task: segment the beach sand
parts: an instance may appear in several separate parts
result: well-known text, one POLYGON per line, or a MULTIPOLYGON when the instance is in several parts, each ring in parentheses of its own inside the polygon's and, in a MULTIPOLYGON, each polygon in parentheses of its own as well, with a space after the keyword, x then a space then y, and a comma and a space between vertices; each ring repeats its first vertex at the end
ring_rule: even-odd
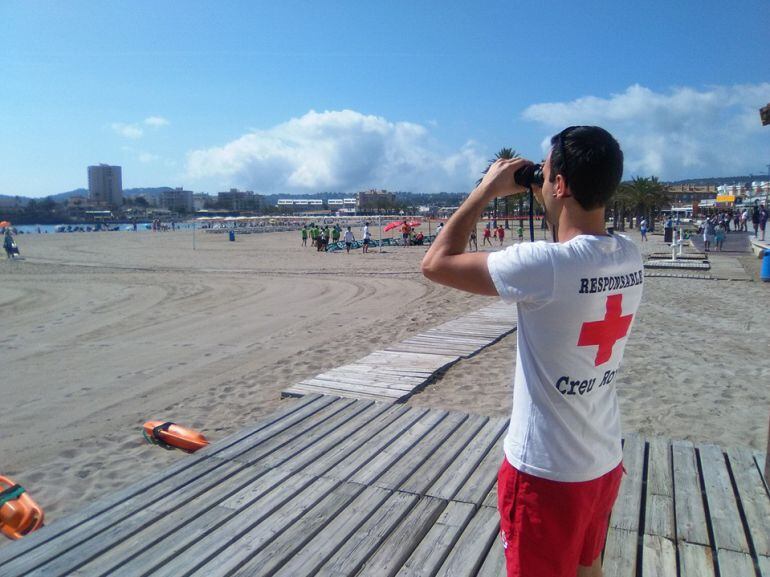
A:
MULTIPOLYGON (((300 246, 299 232, 239 235, 233 244, 222 234, 197 233, 194 251, 191 231, 159 233, 142 232, 24 235, 18 238, 25 261, 0 263, 0 365, 3 369, 0 414, 0 472, 20 482, 45 509, 49 523, 93 500, 140 480, 186 454, 148 445, 142 440, 141 425, 145 420, 164 419, 199 429, 214 441, 261 418, 281 405, 280 392, 284 387, 330 368, 349 363, 388 344, 491 303, 492 299, 463 294, 427 282, 418 271, 424 247, 385 247, 384 252, 323 254, 300 246)), ((625 431, 764 449, 767 435, 770 325, 766 302, 769 287, 762 283, 650 278, 645 283, 645 293, 617 382, 625 431)), ((515 333, 470 359, 457 363, 409 403, 496 415, 508 414, 515 353, 515 333)), ((644 250, 661 250, 654 240, 644 250)))

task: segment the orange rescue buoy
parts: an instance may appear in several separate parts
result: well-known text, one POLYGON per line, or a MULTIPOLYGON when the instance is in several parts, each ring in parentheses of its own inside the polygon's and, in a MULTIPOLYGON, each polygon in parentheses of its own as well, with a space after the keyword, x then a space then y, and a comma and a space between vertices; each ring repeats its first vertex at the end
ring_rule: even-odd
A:
POLYGON ((11 539, 19 539, 25 535, 43 526, 44 514, 40 506, 25 492, 24 488, 17 484, 7 477, 0 476, 0 533, 11 539))
POLYGON ((157 421, 148 421, 143 426, 143 433, 145 440, 152 444, 156 444, 167 449, 172 449, 177 448, 186 452, 192 453, 204 447, 209 444, 208 440, 200 433, 196 431, 176 424, 171 422, 157 421))

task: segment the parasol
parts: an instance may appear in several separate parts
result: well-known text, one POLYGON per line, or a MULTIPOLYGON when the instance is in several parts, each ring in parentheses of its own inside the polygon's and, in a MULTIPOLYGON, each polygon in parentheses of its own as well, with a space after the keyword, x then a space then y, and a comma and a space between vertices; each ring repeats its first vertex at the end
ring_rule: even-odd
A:
POLYGON ((8 221, 0 221, 0 228, 7 228, 11 226, 11 223, 8 221))
POLYGON ((387 232, 402 225, 402 221, 394 221, 389 223, 382 229, 387 232))

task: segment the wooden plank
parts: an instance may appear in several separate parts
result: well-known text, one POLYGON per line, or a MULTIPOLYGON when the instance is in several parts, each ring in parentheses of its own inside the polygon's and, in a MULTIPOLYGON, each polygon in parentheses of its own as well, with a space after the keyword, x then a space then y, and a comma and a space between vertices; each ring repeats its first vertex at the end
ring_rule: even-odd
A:
POLYGON ((735 498, 731 480, 725 464, 724 456, 721 449, 713 445, 700 445, 699 451, 704 484, 716 549, 726 549, 745 553, 749 553, 747 541, 735 498))
POLYGON ((475 577, 486 557, 499 532, 499 517, 496 512, 488 508, 480 508, 470 521, 437 573, 437 577, 475 577))
POLYGON ((327 421, 338 415, 348 415, 355 412, 360 406, 355 399, 338 398, 335 402, 325 407, 301 421, 297 422, 290 428, 260 443, 250 446, 245 443, 241 443, 219 454, 218 458, 233 460, 247 464, 252 464, 281 449, 295 440, 305 438, 310 432, 319 427, 323 427, 327 421))
POLYGON ((420 577, 435 574, 446 558, 474 513, 474 507, 468 503, 450 502, 439 517, 433 526, 401 568, 397 574, 400 577, 420 577))
POLYGON ((331 390, 325 387, 320 387, 298 384, 296 384, 291 387, 281 392, 282 397, 301 397, 308 394, 319 395, 332 395, 340 397, 372 400, 382 402, 392 403, 397 400, 391 396, 387 396, 376 394, 354 393, 349 391, 339 390, 331 390))
POLYGON ((717 549, 717 559, 720 575, 725 576, 756 577, 754 563, 750 555, 745 553, 722 549, 717 549))
POLYGON ((353 533, 325 564, 312 574, 318 577, 334 577, 342 575, 356 575, 366 560, 379 546, 396 526, 403 520, 419 499, 416 495, 401 493, 393 493, 358 530, 353 533))
MULTIPOLYGON (((327 479, 317 479, 309 489, 276 510, 271 509, 266 517, 266 510, 255 505, 250 515, 241 514, 230 523, 184 551, 171 562, 152 573, 153 577, 177 577, 181 575, 195 575, 201 577, 217 577, 231 574, 267 551, 271 550, 271 557, 277 561, 280 555, 273 547, 278 537, 283 538, 289 533, 295 540, 297 548, 311 538, 317 528, 324 525, 335 515, 342 510, 363 491, 363 487, 351 484, 339 484, 327 479), (301 536, 297 534, 299 528, 307 532, 301 536)), ((278 551, 290 552, 287 542, 282 541, 278 551)))
MULTIPOLYGON (((364 428, 371 427, 375 430, 393 421, 399 413, 390 409, 391 406, 380 403, 376 403, 332 431, 327 433, 315 443, 299 451, 290 459, 275 465, 285 470, 296 471, 306 471, 307 467, 316 462, 330 451, 334 451, 346 446, 352 452, 354 445, 345 442, 364 428)), ((338 459, 343 459, 346 453, 338 453, 338 459)), ((266 465, 273 464, 269 457, 265 462, 266 465)), ((322 475, 325 471, 317 470, 318 476, 322 475)))
POLYGON ((137 511, 193 482, 199 482, 218 468, 226 465, 233 466, 227 462, 214 459, 207 459, 198 462, 199 466, 184 470, 158 483, 155 491, 151 490, 140 497, 135 495, 112 507, 109 515, 100 515, 84 521, 82 528, 75 528, 58 536, 56 540, 49 542, 43 547, 37 547, 21 556, 16 556, 3 566, 2 576, 27 576, 35 569, 62 556, 73 547, 82 546, 90 547, 105 532, 116 526, 125 528, 127 532, 139 527, 139 523, 132 523, 131 518, 137 511), (140 499, 146 495, 148 499, 140 499))
POLYGON ((610 526, 604 551, 603 564, 604 574, 609 576, 618 577, 636 577, 636 571, 638 537, 636 532, 617 528, 610 526))
POLYGON ((713 554, 711 548, 701 545, 681 541, 678 543, 680 566, 680 577, 715 577, 715 570, 713 554))
POLYGON ((672 540, 656 535, 644 535, 642 555, 642 574, 645 577, 665 577, 676 576, 677 572, 676 549, 672 540))
POLYGON ((501 437, 507 428, 507 421, 504 421, 503 429, 501 433, 493 443, 486 454, 467 480, 456 494, 454 500, 472 503, 477 506, 481 506, 491 489, 497 481, 497 474, 504 456, 501 444, 501 437))
POLYGON ((351 375, 348 373, 331 371, 314 376, 312 379, 307 379, 308 382, 323 381, 338 383, 395 389, 401 391, 407 391, 422 383, 424 379, 415 380, 411 378, 407 383, 400 379, 379 379, 370 374, 368 375, 351 375))
POLYGON ((708 532, 695 451, 692 443, 685 441, 674 441, 672 445, 673 473, 674 477, 674 497, 676 528, 676 534, 678 539, 691 543, 709 546, 711 545, 708 532))
POLYGON ((392 531, 386 540, 379 548, 365 563, 356 577, 392 577, 402 566, 434 524, 446 505, 446 501, 429 497, 423 497, 409 513, 407 517, 392 531))
POLYGON ((496 476, 494 484, 485 498, 481 506, 496 508, 498 507, 498 496, 497 491, 498 485, 496 476))
MULTIPOLYGON (((343 461, 339 462, 332 469, 326 468, 325 475, 340 480, 347 480, 360 469, 365 466, 382 451, 391 444, 395 442, 413 426, 429 413, 428 409, 410 408, 403 416, 378 431, 365 429, 364 436, 360 437, 358 445, 353 451, 349 453, 343 461)), ((306 471, 317 470, 318 464, 323 462, 320 458, 318 463, 311 464, 306 471)))
POLYGON ((741 504, 752 540, 756 554, 762 556, 770 556, 770 502, 762 480, 762 473, 758 468, 749 449, 732 449, 728 454, 728 458, 737 489, 741 504))
POLYGON ((266 453, 264 444, 257 447, 251 451, 246 451, 234 458, 237 462, 250 463, 258 463, 265 467, 275 467, 287 462, 292 463, 298 454, 312 449, 314 445, 322 441, 329 435, 333 435, 338 428, 347 426, 351 421, 361 423, 361 415, 378 415, 386 405, 376 404, 368 400, 350 400, 350 404, 311 426, 305 426, 296 430, 302 434, 296 434, 288 439, 284 439, 278 450, 266 453))
POLYGON ((449 436, 453 434, 462 423, 467 419, 467 415, 460 413, 452 412, 433 429, 430 434, 404 454, 376 480, 376 485, 383 488, 392 489, 399 489, 404 481, 412 475, 436 450, 449 436))
POLYGON ((476 415, 470 415, 454 434, 441 444, 431 456, 401 485, 400 490, 421 494, 425 493, 436 480, 449 466, 489 420, 488 418, 476 415))
POLYGON ((503 577, 506 573, 506 563, 503 546, 497 538, 493 543, 488 553, 486 558, 477 575, 477 577, 503 577))
MULTIPOLYGON (((82 510, 43 528, 14 543, 12 548, 8 548, 0 562, 5 575, 5 564, 56 538, 57 544, 46 548, 45 553, 34 555, 35 563, 56 554, 60 550, 65 550, 71 544, 96 535, 107 526, 111 526, 136 509, 131 499, 140 498, 145 504, 161 498, 166 494, 194 481, 208 470, 222 466, 222 461, 213 461, 208 458, 246 439, 267 438, 333 401, 333 398, 314 396, 286 404, 283 408, 255 425, 219 441, 193 455, 181 459, 166 469, 88 506, 82 510), (78 535, 63 540, 62 536, 74 530, 78 535)), ((28 560, 22 566, 28 566, 28 560)))
POLYGON ((402 428, 407 427, 421 416, 424 411, 415 411, 404 405, 399 405, 391 407, 378 417, 374 419, 337 444, 333 445, 324 452, 317 455, 304 466, 304 473, 316 476, 325 475, 344 480, 347 476, 339 476, 335 474, 341 463, 346 462, 349 466, 347 473, 348 477, 355 469, 350 469, 351 462, 357 460, 360 465, 364 460, 364 446, 378 448, 391 440, 402 428))
MULTIPOLYGON (((155 563, 161 559, 173 556, 174 552, 203 537, 234 514, 234 510, 222 506, 222 501, 235 494, 248 493, 253 501, 277 486, 289 476, 289 472, 270 471, 242 468, 238 473, 216 485, 211 484, 194 494, 190 494, 181 505, 173 508, 164 500, 139 512, 132 519, 133 533, 126 532, 130 525, 122 523, 101 536, 96 546, 87 552, 81 547, 75 547, 59 558, 56 562, 66 562, 67 556, 71 556, 73 561, 67 569, 89 561, 75 574, 92 575, 104 567, 121 566, 118 575, 139 575, 137 567, 147 563, 148 557, 155 563)), ((54 565, 47 568, 54 575, 54 565)), ((305 479, 308 484, 313 479, 305 479)))
POLYGON ((347 506, 307 543, 287 559, 275 573, 275 577, 297 577, 314 575, 320 566, 328 560, 369 518, 373 513, 392 493, 386 490, 375 487, 366 487, 362 493, 347 506))
POLYGON ((657 437, 649 439, 648 467, 645 523, 644 534, 660 536, 670 540, 675 540, 674 523, 673 476, 671 465, 671 455, 669 440, 657 437))
POLYGON ((388 397, 392 400, 400 398, 410 391, 405 391, 377 385, 370 385, 354 384, 337 381, 328 381, 313 378, 302 381, 298 385, 315 387, 319 390, 328 390, 330 394, 359 393, 388 397))
POLYGON ((350 481, 369 485, 408 452, 436 427, 447 415, 447 411, 431 410, 425 414, 409 428, 404 431, 399 437, 372 456, 365 465, 350 477, 350 481))
POLYGON ((452 499, 471 475, 479 463, 496 443, 498 438, 506 427, 506 421, 502 419, 494 419, 487 422, 478 433, 463 450, 460 456, 448 466, 441 476, 436 480, 426 493, 431 496, 447 499, 452 499))
MULTIPOLYGON (((104 567, 122 564, 110 577, 134 577, 164 567, 163 571, 169 572, 165 565, 178 569, 185 567, 191 568, 248 529, 249 525, 253 525, 280 509, 284 517, 301 514, 308 502, 315 502, 334 489, 335 484, 327 480, 318 481, 306 476, 296 475, 289 477, 284 473, 273 470, 266 476, 230 495, 223 495, 224 499, 207 510, 189 510, 183 515, 176 515, 161 519, 158 527, 138 534, 120 549, 129 555, 129 560, 115 557, 113 550, 105 560, 104 567), (132 552, 130 543, 135 541, 136 545, 132 552), (167 534, 159 536, 163 529, 167 529, 167 534)), ((98 558, 94 566, 102 567, 98 558)), ((216 499, 215 494, 208 497, 216 499)))
POLYGON ((623 476, 618 496, 611 515, 610 526, 628 531, 638 531, 641 508, 641 500, 643 484, 644 452, 644 440, 637 435, 628 433, 624 438, 623 453, 623 465, 627 473, 623 476))

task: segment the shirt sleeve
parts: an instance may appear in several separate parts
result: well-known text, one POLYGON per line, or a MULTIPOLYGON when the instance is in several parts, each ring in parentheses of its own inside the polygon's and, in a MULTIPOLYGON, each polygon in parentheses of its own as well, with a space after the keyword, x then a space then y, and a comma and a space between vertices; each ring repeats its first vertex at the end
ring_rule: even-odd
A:
POLYGON ((555 278, 553 264, 546 242, 513 245, 502 251, 495 252, 490 254, 487 261, 488 270, 499 295, 503 301, 510 303, 516 302, 529 304, 536 308, 544 305, 552 299, 555 278))

